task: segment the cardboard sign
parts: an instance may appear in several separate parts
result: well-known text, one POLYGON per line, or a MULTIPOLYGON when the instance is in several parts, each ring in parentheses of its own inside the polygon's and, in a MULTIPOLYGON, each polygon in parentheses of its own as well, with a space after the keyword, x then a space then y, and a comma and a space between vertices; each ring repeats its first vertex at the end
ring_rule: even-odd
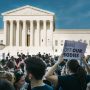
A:
POLYGON ((64 59, 70 60, 73 59, 80 60, 81 58, 84 54, 86 50, 87 44, 85 43, 80 42, 76 41, 73 41, 65 40, 64 47, 63 51, 64 59))

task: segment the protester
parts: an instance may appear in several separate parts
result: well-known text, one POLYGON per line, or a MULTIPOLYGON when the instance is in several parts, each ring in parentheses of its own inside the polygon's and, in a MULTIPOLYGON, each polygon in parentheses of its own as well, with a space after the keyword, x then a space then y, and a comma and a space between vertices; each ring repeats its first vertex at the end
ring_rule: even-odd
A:
POLYGON ((35 57, 29 58, 27 59, 26 68, 27 72, 29 76, 29 78, 31 81, 31 90, 53 90, 53 88, 48 85, 44 83, 43 82, 43 76, 45 75, 46 65, 41 58, 40 58, 36 56, 37 57, 33 56, 35 57))
POLYGON ((58 60, 54 65, 55 66, 51 66, 53 67, 47 72, 45 76, 47 80, 51 81, 55 86, 56 88, 56 90, 59 90, 61 88, 64 90, 86 90, 87 84, 90 80, 90 76, 87 76, 85 71, 79 64, 77 60, 71 60, 67 62, 66 67, 66 71, 68 75, 61 76, 53 75, 54 72, 59 64, 63 62, 63 56, 61 55, 58 60))
POLYGON ((25 82, 25 77, 23 73, 24 72, 19 71, 21 70, 17 70, 14 72, 15 78, 14 84, 15 90, 27 90, 28 88, 28 86, 29 84, 25 82))

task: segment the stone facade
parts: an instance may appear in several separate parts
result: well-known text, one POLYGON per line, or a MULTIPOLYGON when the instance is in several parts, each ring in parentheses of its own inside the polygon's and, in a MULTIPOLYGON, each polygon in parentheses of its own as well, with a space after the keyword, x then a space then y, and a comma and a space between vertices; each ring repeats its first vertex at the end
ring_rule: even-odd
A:
POLYGON ((55 24, 54 26, 55 21, 54 16, 55 18, 55 14, 51 12, 34 7, 28 5, 12 10, 2 13, 3 17, 4 26, 4 30, 1 30, 0 33, 0 40, 5 46, 6 47, 2 50, 0 51, 7 54, 8 52, 12 54, 10 55, 16 55, 17 52, 23 53, 28 54, 26 53, 35 54, 39 52, 44 53, 44 52, 58 55, 62 52, 63 46, 65 40, 74 40, 76 41, 81 40, 85 42, 85 40, 88 41, 89 44, 88 45, 87 54, 89 54, 89 48, 90 40, 89 38, 90 34, 90 30, 75 30, 77 29, 71 30, 73 29, 67 30, 63 30, 65 29, 59 30, 55 30, 55 24))

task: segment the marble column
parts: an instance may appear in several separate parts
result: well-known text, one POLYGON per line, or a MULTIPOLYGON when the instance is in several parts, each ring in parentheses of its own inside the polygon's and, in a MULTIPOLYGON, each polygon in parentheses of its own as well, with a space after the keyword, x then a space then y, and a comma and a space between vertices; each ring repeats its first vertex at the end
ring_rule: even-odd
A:
POLYGON ((8 32, 6 31, 7 29, 7 21, 4 21, 4 43, 7 47, 7 36, 8 32))
POLYGON ((13 20, 10 20, 10 46, 13 46, 13 20))
POLYGON ((33 29, 34 31, 33 24, 33 20, 30 20, 30 46, 34 46, 34 32, 33 29))
POLYGON ((37 36, 38 40, 37 38, 38 41, 37 46, 40 46, 40 20, 37 20, 37 30, 38 38, 37 36))
POLYGON ((44 42, 45 42, 44 46, 47 46, 47 35, 46 24, 46 20, 44 20, 44 34, 45 32, 44 36, 45 34, 44 38, 44 42))
POLYGON ((16 33, 16 46, 19 46, 19 32, 20 34, 19 29, 19 20, 17 20, 17 24, 16 33))
POLYGON ((54 30, 53 25, 53 20, 50 20, 50 24, 51 36, 51 45, 53 45, 53 28, 54 30))
POLYGON ((26 25, 26 21, 27 20, 23 21, 23 25, 22 36, 22 46, 24 46, 24 48, 27 44, 27 36, 26 25))

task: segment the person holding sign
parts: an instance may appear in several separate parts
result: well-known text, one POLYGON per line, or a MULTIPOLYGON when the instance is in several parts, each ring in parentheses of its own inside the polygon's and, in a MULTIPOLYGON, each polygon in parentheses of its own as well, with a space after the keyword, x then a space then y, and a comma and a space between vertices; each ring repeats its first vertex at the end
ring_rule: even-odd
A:
POLYGON ((53 75, 54 71, 58 68, 56 67, 63 62, 63 56, 61 55, 58 60, 51 68, 46 74, 45 76, 47 80, 51 81, 54 85, 56 88, 56 90, 59 90, 61 88, 64 90, 86 90, 87 84, 89 81, 90 83, 90 76, 87 75, 85 71, 82 67, 82 66, 79 65, 78 61, 73 59, 74 60, 69 60, 66 64, 66 69, 68 73, 68 75, 61 76, 53 75))

